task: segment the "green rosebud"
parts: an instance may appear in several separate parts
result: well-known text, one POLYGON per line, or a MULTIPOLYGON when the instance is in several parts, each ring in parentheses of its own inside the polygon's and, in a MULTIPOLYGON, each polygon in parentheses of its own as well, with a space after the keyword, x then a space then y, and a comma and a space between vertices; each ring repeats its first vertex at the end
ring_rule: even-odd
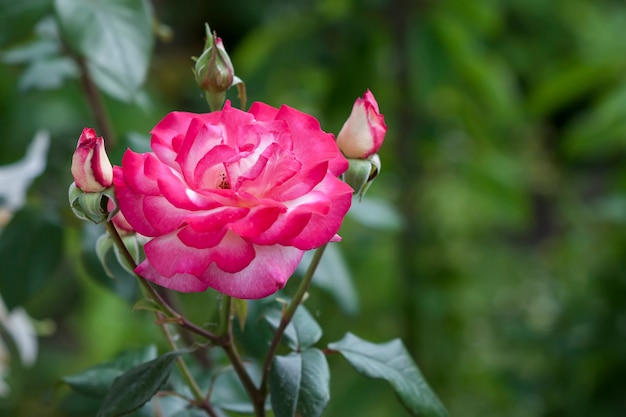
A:
POLYGON ((348 158, 349 166, 348 170, 343 175, 343 180, 354 189, 354 195, 358 195, 360 200, 364 196, 367 190, 373 181, 378 175, 381 169, 381 162, 378 154, 374 154, 364 159, 348 158))
POLYGON ((195 62, 194 72, 197 85, 204 90, 210 107, 214 111, 221 109, 226 99, 226 92, 233 84, 236 78, 234 74, 234 69, 230 58, 225 49, 221 38, 217 37, 214 31, 212 34, 210 28, 206 23, 206 40, 203 51, 199 58, 194 58, 195 62))

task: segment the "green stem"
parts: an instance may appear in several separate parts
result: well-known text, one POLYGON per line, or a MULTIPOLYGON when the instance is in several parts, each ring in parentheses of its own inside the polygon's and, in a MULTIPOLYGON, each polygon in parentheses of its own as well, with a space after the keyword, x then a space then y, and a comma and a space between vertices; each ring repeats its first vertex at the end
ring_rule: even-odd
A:
MULTIPOLYGON (((203 403, 206 401, 203 394, 200 389, 186 364, 180 355, 177 359, 177 364, 184 378, 186 383, 191 390, 195 400, 199 403, 203 403)), ((178 349, 173 337, 166 323, 164 323, 159 326, 161 328, 171 350, 174 351, 178 349)), ((163 319, 163 315, 161 313, 155 312, 156 320, 163 319)))
MULTIPOLYGON (((265 396, 256 387, 247 371, 233 342, 232 323, 230 312, 231 298, 226 295, 222 307, 223 318, 220 327, 220 336, 215 335, 191 322, 171 308, 160 295, 145 278, 135 274, 141 285, 145 295, 153 300, 167 313, 166 317, 171 319, 181 327, 199 335, 222 347, 232 363, 234 369, 251 399, 257 416, 261 417, 265 416, 264 401, 265 396)), ((115 226, 110 222, 104 222, 107 230, 127 262, 135 269, 136 263, 124 244, 115 226)), ((186 374, 190 379, 189 388, 194 391, 195 382, 187 370, 186 374)), ((165 323, 161 323, 161 327, 165 328, 165 323)), ((184 375, 186 370, 180 368, 184 375)), ((184 362, 179 366, 185 366, 184 362)), ((168 341, 172 343, 170 339, 168 336, 168 341)))
POLYGON ((231 326, 232 315, 231 314, 231 304, 232 298, 227 295, 223 295, 222 300, 220 312, 220 325, 217 333, 220 337, 226 334, 231 326))
MULTIPOLYGON (((193 395, 195 400, 201 408, 205 410, 209 416, 213 415, 211 412, 211 408, 204 396, 182 357, 178 356, 177 364, 185 380, 193 395)), ((149 297, 173 317, 184 322, 187 320, 171 308, 151 285, 142 277, 137 274, 135 274, 142 287, 142 291, 145 296, 149 297)), ((126 247, 117 230, 112 222, 105 222, 105 227, 127 262, 135 269, 137 265, 134 259, 126 247)), ((154 312, 156 320, 166 339, 171 350, 177 350, 177 346, 171 333, 164 320, 166 317, 162 312, 154 312)))
POLYGON ((266 357, 264 362, 263 371, 263 375, 260 390, 264 401, 268 393, 268 380, 272 362, 278 348, 279 343, 284 333, 286 328, 292 319, 295 312, 302 301, 309 288, 318 265, 328 244, 324 244, 315 251, 313 258, 300 284, 296 293, 288 306, 283 313, 278 327, 276 330, 266 357))
POLYGON ((265 417, 265 411, 264 404, 265 396, 256 387, 244 365, 242 360, 232 340, 232 335, 229 330, 229 334, 223 345, 221 346, 224 350, 233 366, 234 369, 241 381, 243 386, 251 400, 255 411, 255 416, 260 417, 265 417))

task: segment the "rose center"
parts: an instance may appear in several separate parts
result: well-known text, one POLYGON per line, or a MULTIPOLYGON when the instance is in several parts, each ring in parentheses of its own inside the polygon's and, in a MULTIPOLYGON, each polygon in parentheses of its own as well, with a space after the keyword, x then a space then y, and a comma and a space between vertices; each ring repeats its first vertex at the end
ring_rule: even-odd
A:
POLYGON ((221 189, 229 189, 231 188, 230 184, 226 175, 226 173, 222 172, 220 172, 218 176, 217 187, 221 189))

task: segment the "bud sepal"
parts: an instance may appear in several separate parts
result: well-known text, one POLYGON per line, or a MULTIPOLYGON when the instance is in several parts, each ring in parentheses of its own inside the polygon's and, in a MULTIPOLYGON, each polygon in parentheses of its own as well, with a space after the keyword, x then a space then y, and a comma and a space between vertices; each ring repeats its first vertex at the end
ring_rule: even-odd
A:
POLYGON ((379 175, 381 168, 381 161, 378 154, 374 154, 365 159, 348 158, 349 166, 348 170, 343 175, 343 181, 352 187, 354 191, 353 194, 362 199, 368 189, 375 178, 379 175))
POLYGON ((115 197, 113 187, 108 188, 100 192, 86 192, 82 190, 73 182, 70 186, 68 192, 70 206, 75 215, 80 219, 90 221, 97 224, 111 220, 119 210, 115 197), (114 202, 114 207, 111 211, 107 208, 109 200, 114 202))

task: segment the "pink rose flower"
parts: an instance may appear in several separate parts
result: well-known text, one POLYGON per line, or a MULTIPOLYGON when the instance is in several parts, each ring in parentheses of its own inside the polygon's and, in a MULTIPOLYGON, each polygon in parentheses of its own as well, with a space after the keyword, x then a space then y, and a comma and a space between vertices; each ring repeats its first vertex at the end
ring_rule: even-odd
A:
POLYGON ((99 192, 111 186, 113 181, 113 169, 105 150, 103 137, 97 137, 95 130, 91 128, 84 128, 80 137, 75 151, 72 158, 71 171, 77 187, 86 192, 99 192))
POLYGON ((205 291, 208 287, 237 298, 263 298, 282 288, 297 266, 304 252, 339 238, 336 234, 351 203, 352 189, 337 178, 348 166, 331 135, 322 131, 316 119, 287 106, 278 109, 257 102, 246 112, 233 108, 228 101, 223 110, 205 114, 174 112, 167 115, 152 131, 151 145, 153 152, 140 154, 127 150, 119 167, 115 167, 114 182, 120 209, 136 232, 151 239, 145 245, 146 260, 137 267, 136 272, 156 284, 182 292, 205 291))
POLYGON ((351 114, 344 124, 337 137, 337 144, 347 158, 364 159, 376 153, 382 145, 387 129, 386 125, 384 121, 384 116, 380 114, 378 105, 371 91, 368 89, 362 98, 358 98, 355 102, 351 114))
MULTIPOLYGON (((129 235, 135 233, 135 231, 131 225, 128 222, 121 211, 118 211, 111 220, 116 227, 119 234, 122 235, 129 235)), ((107 208, 109 212, 112 212, 115 208, 116 205, 112 199, 109 199, 107 203, 107 208)))

